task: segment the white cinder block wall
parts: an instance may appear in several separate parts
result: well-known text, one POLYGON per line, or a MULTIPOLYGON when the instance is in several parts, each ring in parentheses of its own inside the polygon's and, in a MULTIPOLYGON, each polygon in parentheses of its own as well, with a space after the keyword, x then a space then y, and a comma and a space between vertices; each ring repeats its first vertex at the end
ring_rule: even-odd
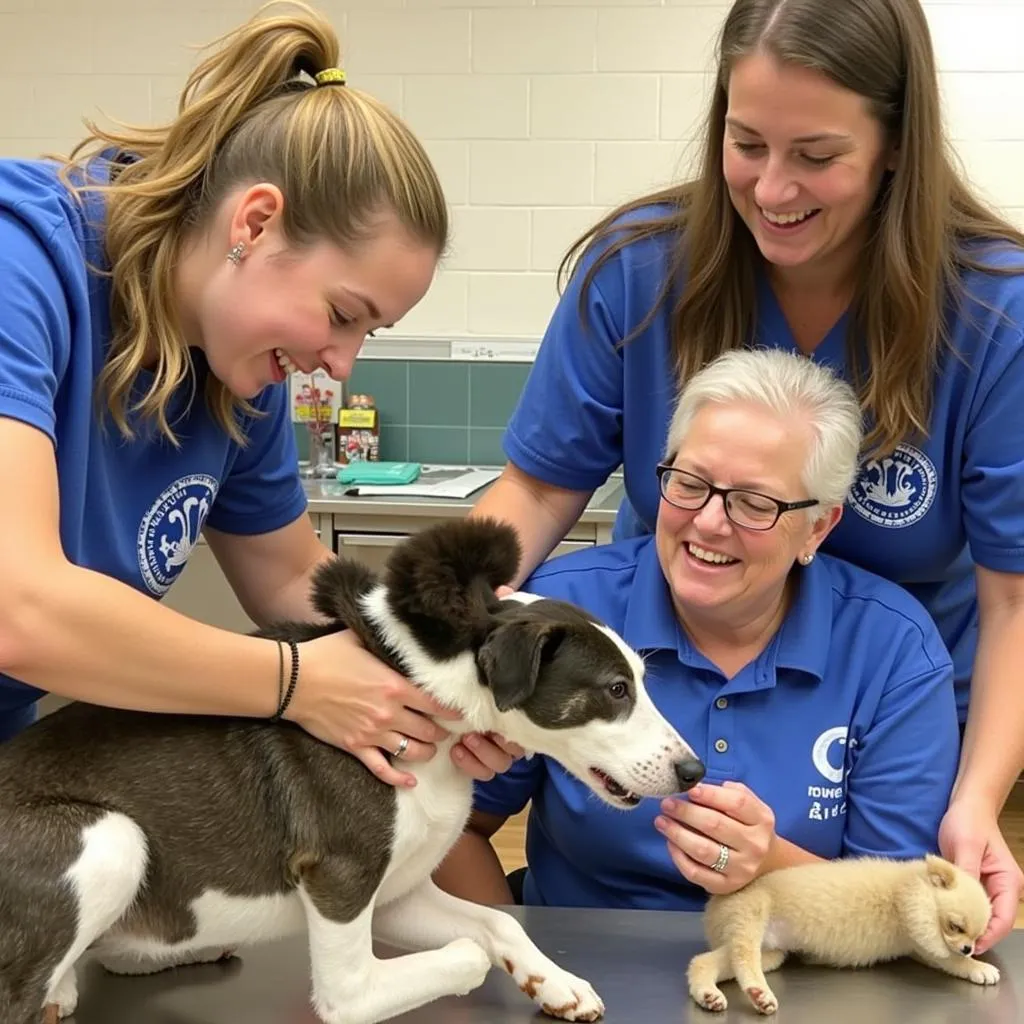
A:
MULTIPOLYGON (((554 269, 568 242, 611 205, 672 179, 684 167, 704 96, 713 37, 729 5, 698 0, 320 0, 341 35, 351 82, 378 95, 402 113, 425 140, 440 170, 455 215, 454 251, 428 296, 395 334, 456 338, 468 336, 539 338, 555 300, 554 269)), ((252 0, 0 0, 0 155, 28 155, 72 144, 83 112, 145 122, 169 116, 196 52, 188 46, 210 40, 256 9, 252 0)), ((1021 225, 1024 218, 1024 4, 1019 0, 927 0, 952 135, 971 177, 1021 225)))

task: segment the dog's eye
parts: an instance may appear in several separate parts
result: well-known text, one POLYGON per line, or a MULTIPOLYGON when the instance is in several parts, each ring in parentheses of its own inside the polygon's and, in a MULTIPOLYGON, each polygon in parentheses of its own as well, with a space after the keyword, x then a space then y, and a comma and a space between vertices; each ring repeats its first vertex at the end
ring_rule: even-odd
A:
POLYGON ((608 689, 611 696, 615 699, 620 700, 626 698, 628 695, 628 685, 622 681, 616 681, 610 685, 608 689))
POLYGON ((964 934, 964 929, 956 922, 952 920, 947 922, 949 931, 955 934, 964 934))

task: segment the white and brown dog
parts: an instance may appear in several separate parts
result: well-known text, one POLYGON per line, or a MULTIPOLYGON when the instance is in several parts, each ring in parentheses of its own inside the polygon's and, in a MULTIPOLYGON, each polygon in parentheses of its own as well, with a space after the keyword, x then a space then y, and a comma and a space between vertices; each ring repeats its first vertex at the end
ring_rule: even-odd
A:
MULTIPOLYGON (((374 777, 357 759, 289 725, 243 719, 134 713, 75 703, 42 720, 0 750, 0 1018, 6 1024, 38 1024, 48 1004, 68 1016, 77 1006, 76 963, 88 950, 114 973, 144 973, 221 956, 221 952, 305 930, 309 938, 314 1008, 326 1024, 372 1024, 481 984, 492 965, 505 970, 550 1016, 592 1022, 604 1009, 591 985, 559 968, 532 943, 516 919, 502 912, 455 898, 435 887, 430 876, 460 835, 472 807, 472 782, 450 762, 447 740, 430 763, 410 765, 419 785, 397 790, 374 777), (374 956, 373 938, 416 952, 383 961, 374 956)), ((555 758, 606 802, 620 808, 687 789, 702 778, 703 766, 687 743, 656 710, 645 689, 643 662, 614 632, 571 604, 519 594, 499 600, 493 591, 513 576, 521 553, 513 530, 496 522, 464 520, 425 530, 396 549, 381 580, 352 560, 336 559, 318 571, 314 603, 329 625, 278 624, 260 635, 299 640, 350 627, 373 652, 462 716, 454 731, 496 731, 528 750, 555 758)))

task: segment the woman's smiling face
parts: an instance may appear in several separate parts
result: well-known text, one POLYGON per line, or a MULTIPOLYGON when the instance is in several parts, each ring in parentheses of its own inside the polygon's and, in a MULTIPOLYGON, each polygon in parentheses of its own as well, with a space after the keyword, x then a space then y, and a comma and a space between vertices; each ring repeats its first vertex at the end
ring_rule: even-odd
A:
MULTIPOLYGON (((726 514, 722 497, 715 494, 701 510, 681 509, 662 499, 658 512, 655 542, 661 567, 670 587, 676 609, 684 623, 690 615, 714 621, 727 630, 774 610, 783 599, 786 579, 798 557, 815 551, 836 521, 836 515, 819 508, 814 520, 804 509, 783 513, 770 530, 752 530, 736 525, 726 514)), ((788 503, 816 497, 807 493, 803 478, 812 440, 809 425, 797 419, 783 419, 765 406, 740 402, 706 404, 696 413, 671 465, 719 487, 743 488, 788 503)))
POLYGON ((725 181, 733 206, 751 232, 765 260, 779 268, 807 267, 832 260, 840 264, 855 258, 891 155, 880 122, 871 114, 866 98, 838 85, 817 71, 782 63, 767 54, 757 53, 737 60, 729 76, 723 159, 725 181))
POLYGON ((367 238, 345 249, 325 239, 298 247, 286 240, 282 225, 283 198, 277 187, 257 184, 227 198, 217 228, 196 243, 183 260, 181 306, 191 343, 203 349, 212 372, 237 398, 252 399, 266 386, 283 381, 288 371, 298 369, 308 373, 321 368, 337 381, 347 380, 366 336, 377 328, 396 323, 424 297, 436 272, 438 253, 412 236, 389 210, 379 213, 367 238), (224 257, 234 241, 242 241, 244 254, 235 262, 224 257))

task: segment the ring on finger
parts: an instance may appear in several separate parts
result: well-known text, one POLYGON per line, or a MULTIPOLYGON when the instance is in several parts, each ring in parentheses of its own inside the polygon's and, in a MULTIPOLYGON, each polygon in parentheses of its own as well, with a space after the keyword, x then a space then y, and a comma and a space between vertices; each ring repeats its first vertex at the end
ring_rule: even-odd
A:
POLYGON ((403 757, 407 750, 409 745, 409 737, 403 736, 397 748, 393 753, 394 758, 399 759, 403 757))
POLYGON ((718 858, 710 867, 712 871, 721 874, 725 873, 729 860, 730 852, 728 847, 720 843, 718 858))

